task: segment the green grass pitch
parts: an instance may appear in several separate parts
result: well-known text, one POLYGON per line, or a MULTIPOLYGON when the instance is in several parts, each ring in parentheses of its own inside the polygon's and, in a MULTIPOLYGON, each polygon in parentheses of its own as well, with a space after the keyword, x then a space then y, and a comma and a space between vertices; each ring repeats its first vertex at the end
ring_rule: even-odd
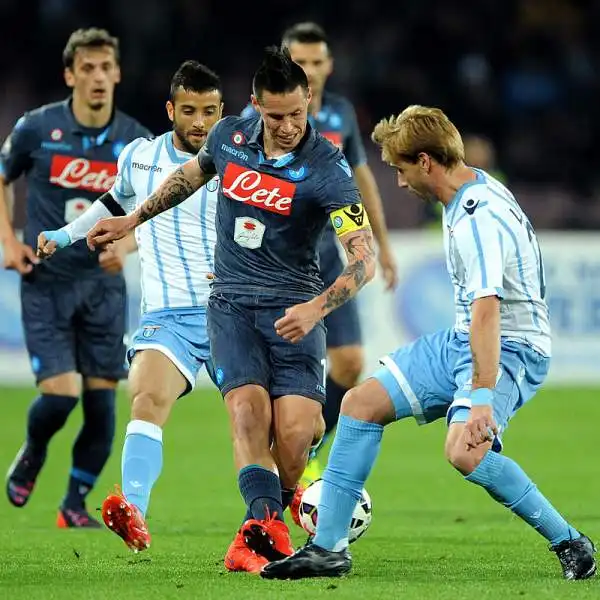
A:
MULTIPOLYGON (((445 463, 443 456, 444 424, 440 422, 419 429, 411 420, 387 428, 382 451, 367 487, 373 499, 374 518, 370 531, 353 546, 354 570, 346 579, 271 583, 251 575, 226 573, 221 559, 244 513, 232 460, 227 419, 219 395, 211 390, 202 390, 178 402, 164 435, 165 460, 162 475, 154 490, 148 518, 154 544, 149 551, 135 555, 110 531, 63 531, 55 528, 56 509, 66 488, 71 445, 80 424, 80 412, 75 410, 66 427, 52 442, 48 460, 29 505, 19 510, 0 498, 0 598, 16 599, 247 599, 389 598, 414 599, 600 599, 600 580, 570 583, 562 580, 559 564, 541 537, 474 486, 467 483, 445 463)), ((600 390, 587 389, 544 390, 516 416, 504 437, 506 452, 516 459, 566 516, 593 539, 600 542, 600 390)), ((0 468, 7 469, 23 439, 26 408, 35 391, 0 388, 1 427, 0 468)), ((124 393, 120 394, 115 451, 88 502, 92 512, 120 477, 120 454, 129 407, 124 393)), ((293 538, 300 545, 305 538, 297 528, 293 538)))

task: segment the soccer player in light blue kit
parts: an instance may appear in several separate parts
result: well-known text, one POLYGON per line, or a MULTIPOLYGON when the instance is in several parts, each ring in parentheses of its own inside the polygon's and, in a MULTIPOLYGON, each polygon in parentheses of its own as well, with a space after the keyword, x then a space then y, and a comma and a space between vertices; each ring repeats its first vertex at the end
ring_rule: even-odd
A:
POLYGON ((440 201, 444 206, 443 225, 447 267, 455 289, 456 326, 422 338, 382 359, 382 369, 345 395, 333 448, 324 474, 316 537, 292 556, 263 567, 262 577, 280 579, 344 575, 351 570, 351 558, 347 548, 352 512, 379 451, 385 425, 412 415, 421 425, 445 416, 449 427, 445 447, 446 458, 467 480, 484 488, 493 499, 503 504, 546 538, 559 559, 566 579, 585 579, 596 573, 592 541, 567 522, 541 493, 517 463, 501 453, 501 437, 514 413, 535 394, 547 375, 551 352, 551 338, 541 253, 534 230, 510 191, 485 172, 464 165, 464 148, 459 132, 441 110, 411 105, 398 116, 380 121, 371 138, 382 147, 382 159, 397 170, 398 184, 425 199, 440 201))
MULTIPOLYGON (((145 519, 152 488, 161 473, 163 460, 163 428, 177 399, 193 389, 198 374, 203 365, 208 366, 210 356, 206 320, 206 305, 214 269, 215 223, 217 196, 217 179, 198 190, 179 206, 135 231, 141 267, 142 318, 128 353, 131 366, 128 379, 132 406, 122 454, 122 475, 123 493, 110 494, 103 503, 102 516, 107 526, 122 538, 133 551, 149 548, 151 539, 145 519)), ((105 216, 125 214, 137 206, 176 169, 191 158, 205 143, 208 133, 221 116, 223 107, 221 82, 216 74, 196 61, 185 61, 173 76, 166 110, 174 128, 155 139, 138 138, 125 147, 118 160, 118 175, 111 189, 97 199, 85 213, 59 231, 43 231, 38 240, 38 254, 44 258, 86 236, 89 229, 105 216)), ((121 242, 127 246, 130 239, 121 242)))

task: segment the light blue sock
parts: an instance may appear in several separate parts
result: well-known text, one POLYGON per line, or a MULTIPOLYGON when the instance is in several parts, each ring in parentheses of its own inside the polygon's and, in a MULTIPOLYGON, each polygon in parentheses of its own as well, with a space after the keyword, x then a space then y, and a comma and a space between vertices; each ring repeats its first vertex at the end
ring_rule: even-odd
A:
POLYGON ((511 459, 496 453, 490 450, 472 473, 465 477, 466 480, 482 486, 493 498, 504 505, 535 529, 554 546, 562 541, 579 538, 581 534, 571 526, 567 522, 541 493, 517 463, 511 459))
POLYGON ((142 420, 133 420, 128 424, 122 456, 122 479, 123 493, 129 502, 134 503, 145 517, 149 503, 151 490, 161 472, 163 459, 162 430, 159 426, 142 420))
POLYGON ((323 488, 318 510, 317 531, 313 543, 327 550, 340 551, 348 546, 348 533, 354 509, 379 451, 384 428, 380 425, 358 420, 341 414, 338 424, 327 467, 323 475, 323 488))

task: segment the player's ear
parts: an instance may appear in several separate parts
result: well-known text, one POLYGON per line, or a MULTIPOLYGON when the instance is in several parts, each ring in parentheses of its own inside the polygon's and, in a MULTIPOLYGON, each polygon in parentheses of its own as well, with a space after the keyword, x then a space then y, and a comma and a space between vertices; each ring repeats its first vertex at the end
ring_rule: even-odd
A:
POLYGON ((174 120, 174 104, 170 101, 172 100, 168 100, 166 103, 166 109, 168 116, 169 119, 172 123, 174 120))
POLYGON ((224 104, 222 101, 219 107, 218 114, 218 119, 221 119, 222 117, 223 110, 224 106, 224 104))
POLYGON ((65 68, 64 71, 64 78, 66 85, 70 88, 74 88, 75 84, 75 80, 74 75, 71 69, 69 68, 65 68))
POLYGON ((328 60, 328 65, 327 74, 328 78, 332 73, 334 68, 334 61, 333 57, 330 56, 328 60))
POLYGON ((250 97, 253 108, 257 111, 259 111, 259 104, 257 99, 255 95, 251 93, 251 97, 250 97))
POLYGON ((117 65, 115 69, 115 77, 114 81, 116 85, 117 84, 121 82, 121 71, 120 66, 117 65))

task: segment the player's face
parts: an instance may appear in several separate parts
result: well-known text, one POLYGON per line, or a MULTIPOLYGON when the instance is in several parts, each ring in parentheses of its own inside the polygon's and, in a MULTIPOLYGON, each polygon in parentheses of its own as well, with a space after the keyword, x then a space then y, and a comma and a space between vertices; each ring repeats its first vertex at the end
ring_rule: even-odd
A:
POLYGON ((396 170, 398 186, 426 200, 433 200, 434 198, 429 185, 429 180, 428 169, 424 167, 423 163, 420 159, 415 163, 399 160, 392 165, 396 170))
POLYGON ((329 49, 324 42, 312 43, 308 43, 292 42, 289 47, 290 54, 293 61, 300 65, 306 73, 310 87, 314 95, 320 96, 322 94, 326 81, 333 69, 333 61, 329 53, 329 49))
POLYGON ((93 110, 100 110, 108 105, 112 106, 115 86, 120 80, 120 71, 113 48, 108 46, 83 48, 76 49, 72 68, 66 68, 64 74, 66 84, 73 89, 74 99, 83 103, 93 110))
POLYGON ((217 89, 203 92, 193 92, 180 88, 175 92, 174 102, 168 101, 166 107, 169 118, 173 123, 173 129, 176 137, 175 144, 181 150, 195 154, 199 151, 206 141, 207 135, 216 122, 221 118, 223 106, 220 93, 217 89))
POLYGON ((276 94, 265 91, 259 103, 256 97, 252 96, 253 107, 260 112, 264 125, 265 137, 269 138, 277 148, 286 152, 293 150, 300 142, 305 133, 307 124, 308 105, 311 99, 311 93, 298 86, 294 91, 282 94, 276 94))

